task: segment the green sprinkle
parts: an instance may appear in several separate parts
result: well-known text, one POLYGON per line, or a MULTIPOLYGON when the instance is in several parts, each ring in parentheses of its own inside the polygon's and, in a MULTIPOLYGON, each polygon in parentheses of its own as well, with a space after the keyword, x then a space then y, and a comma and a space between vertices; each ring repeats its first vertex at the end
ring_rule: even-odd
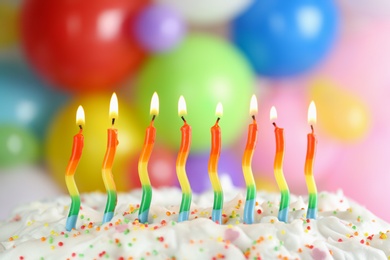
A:
POLYGON ((202 252, 205 250, 203 248, 199 248, 199 251, 202 252))
POLYGON ((129 219, 125 218, 124 221, 127 225, 130 221, 129 219))
POLYGON ((80 253, 79 256, 80 257, 84 257, 84 254, 80 253))
POLYGON ((65 238, 68 238, 69 236, 66 232, 64 235, 65 238))
POLYGON ((91 244, 91 245, 88 246, 91 248, 95 247, 91 244))
POLYGON ((158 251, 156 250, 154 250, 152 251, 153 255, 158 255, 158 251))
POLYGON ((49 242, 51 245, 54 241, 54 238, 50 236, 49 238, 49 242))
POLYGON ((355 231, 357 227, 355 225, 351 227, 354 229, 355 231))
POLYGON ((125 235, 129 234, 130 232, 129 228, 128 230, 127 228, 124 232, 125 235))
POLYGON ((85 233, 88 234, 91 232, 87 229, 86 231, 85 229, 85 233))
POLYGON ((84 215, 80 215, 80 219, 84 219, 84 215))
POLYGON ((120 247, 123 245, 120 243, 117 244, 119 248, 120 247))
POLYGON ((274 251, 278 251, 279 249, 278 245, 277 247, 276 245, 274 248, 274 251))
POLYGON ((132 243, 128 243, 128 246, 131 247, 134 245, 132 243))
POLYGON ((337 211, 333 211, 333 214, 336 215, 337 213, 337 211))

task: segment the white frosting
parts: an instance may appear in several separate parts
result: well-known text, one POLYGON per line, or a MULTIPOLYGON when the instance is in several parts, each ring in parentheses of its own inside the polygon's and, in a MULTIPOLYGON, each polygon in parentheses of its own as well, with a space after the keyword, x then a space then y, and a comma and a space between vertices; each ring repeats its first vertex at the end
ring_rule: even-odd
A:
POLYGON ((288 223, 279 222, 277 217, 280 195, 262 192, 258 192, 255 214, 255 224, 248 225, 243 223, 242 217, 245 199, 243 190, 226 191, 222 225, 216 224, 210 220, 213 197, 212 192, 194 196, 189 221, 176 223, 181 197, 180 190, 173 188, 168 189, 154 190, 148 225, 141 224, 137 221, 141 190, 119 195, 115 214, 112 222, 101 225, 107 195, 99 193, 82 194, 82 204, 76 229, 66 233, 65 225, 71 198, 64 196, 48 201, 38 201, 17 208, 9 219, 0 223, 0 259, 147 259, 317 259, 390 259, 390 225, 377 217, 363 207, 344 197, 341 192, 336 194, 323 192, 319 194, 319 212, 317 220, 305 220, 307 199, 297 196, 291 196, 289 219, 288 223))

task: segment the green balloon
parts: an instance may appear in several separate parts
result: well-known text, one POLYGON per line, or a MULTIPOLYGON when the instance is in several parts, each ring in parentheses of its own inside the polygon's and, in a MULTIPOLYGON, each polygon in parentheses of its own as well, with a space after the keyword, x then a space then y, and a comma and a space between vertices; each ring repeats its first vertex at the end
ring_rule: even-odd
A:
POLYGON ((5 168, 24 164, 28 164, 37 162, 40 156, 39 143, 37 137, 27 130, 23 128, 14 126, 10 126, 0 126, 0 167, 5 168))
POLYGON ((180 128, 183 123, 178 114, 178 99, 182 94, 186 101, 188 114, 185 118, 187 122, 192 128, 192 138, 191 151, 198 152, 209 150, 211 145, 211 136, 210 129, 215 123, 217 118, 215 114, 217 103, 221 102, 223 106, 223 116, 220 121, 222 136, 222 147, 226 147, 238 139, 250 121, 249 111, 250 99, 254 91, 254 74, 245 58, 229 43, 219 38, 200 34, 193 34, 188 36, 182 44, 171 52, 155 55, 150 58, 141 70, 135 86, 135 102, 139 111, 140 118, 150 120, 149 109, 152 95, 156 91, 159 96, 160 104, 160 113, 154 122, 157 132, 156 141, 164 143, 177 150, 181 140, 180 128))

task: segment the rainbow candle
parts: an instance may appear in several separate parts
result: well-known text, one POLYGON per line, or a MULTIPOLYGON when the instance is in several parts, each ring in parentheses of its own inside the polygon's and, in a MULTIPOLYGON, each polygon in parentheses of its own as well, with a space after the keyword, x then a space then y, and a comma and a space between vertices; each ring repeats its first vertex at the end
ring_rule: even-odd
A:
POLYGON ((181 128, 181 144, 176 163, 176 170, 179 181, 182 191, 182 197, 179 215, 178 218, 178 222, 180 222, 188 220, 190 209, 192 197, 192 191, 188 179, 185 168, 186 162, 189 154, 191 142, 191 126, 187 124, 187 123, 184 117, 187 113, 186 104, 184 97, 180 96, 178 104, 178 111, 179 117, 181 117, 183 121, 183 125, 181 128))
MULTIPOLYGON (((279 221, 287 222, 288 216, 288 212, 290 197, 289 189, 283 173, 283 169, 284 149, 285 145, 284 144, 284 136, 283 129, 278 127, 274 121, 273 124, 275 128, 276 147, 276 151, 274 163, 274 172, 277 183, 281 193, 281 198, 278 216, 279 221)), ((272 121, 276 120, 277 116, 277 112, 275 108, 276 107, 272 107, 270 113, 271 122, 272 121)))
POLYGON ((65 178, 67 188, 71 197, 71 205, 70 209, 66 223, 66 230, 70 231, 75 228, 80 208, 81 201, 77 186, 74 179, 74 175, 81 157, 84 144, 84 138, 82 134, 83 128, 84 123, 85 125, 85 120, 84 111, 82 107, 83 106, 79 106, 76 113, 76 123, 79 127, 79 133, 74 136, 73 140, 73 144, 71 156, 69 162, 67 166, 65 178))
POLYGON ((218 103, 216 110, 216 114, 217 118, 215 125, 211 129, 211 151, 208 166, 208 170, 211 183, 213 188, 214 194, 214 201, 212 215, 212 220, 217 223, 222 223, 223 196, 223 192, 221 184, 219 180, 217 171, 221 148, 221 130, 218 124, 221 117, 223 113, 223 108, 221 103, 218 103))
POLYGON ((250 107, 250 114, 252 117, 252 124, 249 125, 248 130, 248 134, 246 146, 242 162, 242 167, 246 184, 247 192, 246 197, 246 201, 244 209, 244 223, 248 224, 252 224, 254 221, 254 213, 256 194, 256 186, 253 175, 251 166, 252 164, 252 159, 256 144, 257 140, 257 123, 255 119, 255 115, 257 114, 257 100, 255 95, 253 95, 251 100, 250 107))
POLYGON ((109 115, 112 121, 112 127, 108 129, 108 135, 107 148, 103 162, 102 171, 102 176, 105 187, 108 195, 102 223, 110 222, 114 214, 117 201, 117 197, 116 186, 113 178, 112 171, 112 167, 115 156, 116 150, 118 143, 117 134, 117 129, 114 128, 115 121, 118 117, 118 102, 117 97, 115 93, 113 93, 110 104, 110 108, 109 115))
POLYGON ((316 145, 317 141, 316 137, 314 133, 314 128, 313 126, 316 122, 316 108, 313 100, 310 104, 308 112, 308 122, 311 128, 312 132, 307 135, 307 141, 308 139, 307 147, 307 151, 305 165, 305 178, 308 190, 309 196, 309 200, 307 212, 307 218, 312 219, 316 219, 317 215, 317 206, 318 200, 316 183, 313 174, 313 169, 314 161, 316 150, 316 145))
POLYGON ((159 112, 159 101, 157 93, 155 92, 152 97, 150 108, 150 115, 152 115, 152 119, 149 126, 147 127, 146 132, 144 144, 141 154, 139 159, 138 166, 139 177, 141 182, 142 188, 142 198, 140 206, 138 218, 141 223, 148 223, 148 217, 152 196, 152 189, 149 177, 148 170, 148 164, 153 148, 155 142, 156 130, 153 124, 155 119, 159 112))

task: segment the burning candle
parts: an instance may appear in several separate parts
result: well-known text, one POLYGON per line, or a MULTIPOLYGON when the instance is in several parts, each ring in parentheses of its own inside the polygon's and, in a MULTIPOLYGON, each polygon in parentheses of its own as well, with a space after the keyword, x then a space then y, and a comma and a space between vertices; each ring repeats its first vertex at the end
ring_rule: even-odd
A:
POLYGON ((255 115, 257 114, 258 109, 257 100, 254 94, 251 99, 250 106, 250 114, 252 118, 252 124, 249 125, 248 130, 248 134, 246 146, 243 157, 242 163, 242 167, 246 184, 247 192, 246 197, 246 201, 244 209, 244 222, 251 225, 254 221, 254 211, 256 195, 256 186, 253 175, 251 166, 252 162, 252 159, 256 144, 257 140, 257 123, 255 119, 255 115))
POLYGON ((223 108, 221 103, 217 103, 216 112, 217 119, 215 125, 211 129, 211 151, 208 166, 208 170, 211 183, 213 188, 214 194, 214 201, 212 215, 212 220, 217 223, 221 223, 222 221, 223 196, 223 193, 220 181, 219 181, 217 169, 218 167, 218 161, 220 156, 221 146, 221 130, 218 124, 221 117, 223 113, 223 108))
POLYGON ((181 144, 176 163, 176 168, 177 174, 182 191, 182 199, 178 218, 178 222, 180 222, 188 220, 190 209, 192 197, 192 191, 188 179, 185 168, 186 163, 189 153, 191 142, 191 127, 187 123, 184 117, 187 113, 186 104, 184 97, 180 96, 178 104, 178 112, 179 116, 183 121, 183 125, 181 128, 181 144))
POLYGON ((310 104, 308 111, 308 122, 311 128, 311 132, 307 136, 308 143, 307 144, 307 151, 305 165, 305 177, 309 195, 309 200, 307 212, 307 218, 311 219, 315 219, 317 216, 317 204, 318 200, 317 191, 315 180, 313 174, 313 168, 316 149, 316 145, 317 141, 316 137, 314 133, 314 128, 313 126, 316 122, 316 110, 315 103, 312 101, 310 104))
POLYGON ((287 222, 288 215, 288 211, 290 196, 289 189, 283 173, 283 169, 284 149, 285 145, 284 144, 284 138, 283 129, 278 127, 274 121, 277 119, 277 112, 274 106, 270 109, 270 118, 275 128, 276 147, 276 151, 274 163, 274 172, 277 183, 281 193, 281 198, 278 216, 279 221, 287 222))
POLYGON ((159 101, 157 93, 155 92, 152 97, 150 108, 150 115, 153 115, 149 126, 147 127, 146 132, 144 144, 138 164, 138 168, 139 176, 142 186, 142 198, 139 211, 139 215, 138 217, 140 222, 144 223, 148 222, 148 215, 152 197, 152 189, 147 168, 148 164, 153 148, 155 142, 156 130, 153 124, 155 119, 159 112, 159 101))
POLYGON ((80 208, 80 196, 74 179, 74 175, 81 157, 84 144, 84 138, 82 134, 83 128, 84 123, 85 125, 85 120, 84 111, 82 107, 83 106, 79 106, 76 113, 76 125, 80 128, 79 133, 74 136, 73 140, 73 144, 71 156, 69 162, 67 166, 65 178, 67 188, 71 197, 71 205, 66 223, 66 230, 70 231, 75 228, 80 208))
POLYGON ((113 93, 110 103, 109 117, 111 118, 112 127, 108 129, 107 149, 104 157, 102 169, 102 175, 104 184, 108 195, 102 223, 110 222, 114 214, 115 209, 117 202, 117 195, 116 188, 112 173, 112 167, 118 143, 117 134, 117 129, 114 128, 115 121, 118 117, 118 102, 117 97, 115 93, 113 93))

